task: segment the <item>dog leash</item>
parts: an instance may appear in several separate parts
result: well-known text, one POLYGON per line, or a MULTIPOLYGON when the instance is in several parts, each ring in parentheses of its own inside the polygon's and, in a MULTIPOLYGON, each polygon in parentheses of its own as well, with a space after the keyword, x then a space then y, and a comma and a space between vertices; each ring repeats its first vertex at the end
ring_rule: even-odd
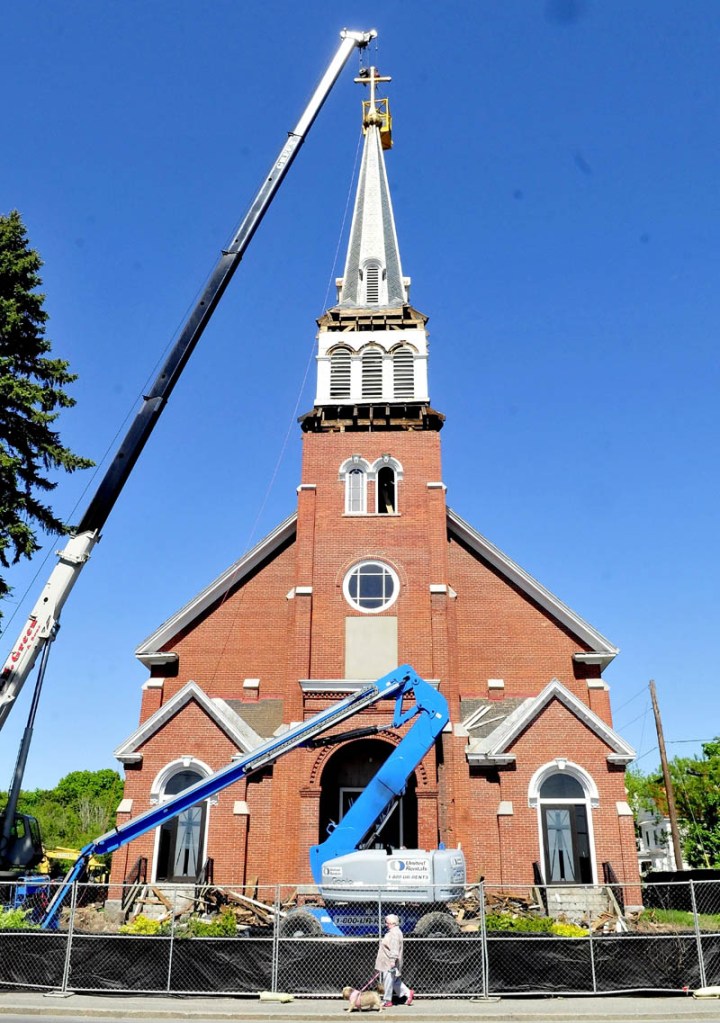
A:
POLYGON ((381 973, 376 972, 366 984, 365 986, 359 989, 356 989, 354 997, 350 1003, 352 1007, 356 1007, 359 996, 372 984, 377 980, 381 973))

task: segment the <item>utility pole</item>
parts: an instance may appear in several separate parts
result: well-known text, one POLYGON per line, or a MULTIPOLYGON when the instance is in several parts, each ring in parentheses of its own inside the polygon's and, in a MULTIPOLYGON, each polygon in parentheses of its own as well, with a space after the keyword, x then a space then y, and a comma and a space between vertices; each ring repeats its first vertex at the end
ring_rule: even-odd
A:
POLYGON ((681 871, 683 864, 683 860, 679 834, 678 821, 673 787, 668 764, 662 727, 654 680, 650 680, 649 685, 653 709, 655 719, 662 770, 668 805, 668 812, 676 869, 681 871))

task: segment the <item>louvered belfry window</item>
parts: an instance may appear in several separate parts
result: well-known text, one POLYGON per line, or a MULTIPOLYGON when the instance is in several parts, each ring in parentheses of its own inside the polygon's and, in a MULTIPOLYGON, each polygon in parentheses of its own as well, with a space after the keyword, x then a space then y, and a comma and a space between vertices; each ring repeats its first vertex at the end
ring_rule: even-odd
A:
POLYGON ((393 383, 395 399, 412 399, 414 395, 414 364, 413 353, 408 349, 400 349, 393 354, 393 383))
POLYGON ((362 354, 362 400, 377 400, 382 398, 382 353, 376 349, 369 349, 362 354))
POLYGON ((351 355, 348 349, 339 349, 332 353, 330 365, 330 399, 346 399, 350 398, 351 374, 351 355))
POLYGON ((380 296, 379 294, 380 286, 380 268, 376 265, 371 265, 366 267, 365 272, 366 294, 366 300, 367 304, 378 304, 380 296))

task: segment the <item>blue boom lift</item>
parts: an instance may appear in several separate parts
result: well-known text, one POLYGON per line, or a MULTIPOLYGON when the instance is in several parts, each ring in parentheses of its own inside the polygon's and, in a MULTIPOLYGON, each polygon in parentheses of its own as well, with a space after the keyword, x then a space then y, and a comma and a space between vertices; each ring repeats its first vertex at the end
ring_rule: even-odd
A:
MULTIPOLYGON (((395 699, 392 729, 414 723, 327 839, 310 850, 311 870, 326 907, 295 909, 282 920, 281 936, 358 933, 377 928, 377 909, 367 917, 367 904, 382 899, 383 905, 402 916, 405 927, 423 936, 458 934, 458 925, 444 904, 463 895, 466 876, 464 856, 461 849, 391 850, 369 848, 405 788, 406 780, 433 746, 449 719, 446 699, 407 664, 265 743, 220 771, 200 781, 163 804, 149 810, 88 844, 56 891, 40 922, 44 930, 56 926, 57 915, 74 882, 81 878, 91 857, 114 851, 248 775, 267 766, 293 750, 318 744, 317 737, 354 715, 384 699, 395 699)), ((353 731, 354 736, 379 730, 374 727, 353 731)), ((346 733, 327 737, 337 743, 348 737, 346 733)))

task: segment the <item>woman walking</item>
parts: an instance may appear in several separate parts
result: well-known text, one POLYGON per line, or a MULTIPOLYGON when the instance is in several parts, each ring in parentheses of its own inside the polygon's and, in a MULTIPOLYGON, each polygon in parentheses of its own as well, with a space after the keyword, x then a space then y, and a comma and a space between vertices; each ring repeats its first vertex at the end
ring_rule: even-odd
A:
POLYGON ((411 1005, 414 999, 414 990, 408 988, 401 978, 403 955, 403 935, 399 925, 399 917, 394 914, 388 914, 385 918, 386 932, 380 941, 375 967, 382 975, 384 987, 384 998, 383 1007, 388 1008, 393 1006, 393 995, 399 998, 404 996, 406 1005, 411 1005))

